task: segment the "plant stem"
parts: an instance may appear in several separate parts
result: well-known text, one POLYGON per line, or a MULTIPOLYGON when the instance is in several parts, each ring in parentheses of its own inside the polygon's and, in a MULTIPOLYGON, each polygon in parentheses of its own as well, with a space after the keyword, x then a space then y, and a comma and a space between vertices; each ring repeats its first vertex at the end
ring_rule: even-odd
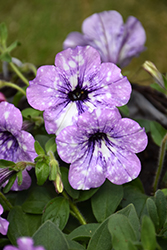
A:
POLYGON ((20 71, 15 65, 13 62, 11 62, 9 63, 11 67, 14 71, 26 85, 29 86, 29 82, 20 71))
POLYGON ((160 176, 162 171, 163 164, 166 150, 167 134, 166 134, 163 139, 161 143, 160 151, 159 153, 158 166, 154 182, 153 187, 153 191, 156 192, 159 181, 160 176))
POLYGON ((2 193, 1 191, 0 193, 0 200, 2 200, 5 204, 7 206, 8 210, 11 210, 13 206, 11 204, 7 199, 2 193))
POLYGON ((83 225, 86 225, 87 223, 77 207, 70 199, 64 190, 62 193, 65 198, 69 200, 69 203, 72 210, 71 212, 74 216, 75 213, 75 218, 77 218, 79 222, 83 225))
POLYGON ((22 93, 22 94, 26 96, 26 92, 21 88, 17 85, 13 83, 5 81, 0 80, 0 87, 3 86, 1 87, 6 86, 8 86, 16 89, 22 93))

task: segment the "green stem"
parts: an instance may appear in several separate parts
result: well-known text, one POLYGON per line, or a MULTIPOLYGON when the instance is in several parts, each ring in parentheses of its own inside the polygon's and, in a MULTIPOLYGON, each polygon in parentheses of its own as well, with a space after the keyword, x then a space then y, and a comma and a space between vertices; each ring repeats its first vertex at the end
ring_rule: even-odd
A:
POLYGON ((11 210, 13 206, 11 204, 1 192, 0 193, 0 200, 4 201, 2 202, 6 204, 4 205, 6 205, 8 210, 11 210))
POLYGON ((71 213, 74 214, 75 214, 75 216, 82 225, 88 224, 87 223, 77 207, 70 199, 66 193, 65 192, 64 190, 62 193, 65 198, 69 200, 69 203, 72 210, 71 213))
POLYGON ((14 71, 26 85, 29 86, 29 82, 20 71, 15 65, 13 62, 11 62, 9 63, 11 67, 14 71))
POLYGON ((17 85, 13 83, 5 81, 0 80, 0 87, 7 86, 14 88, 21 92, 22 94, 26 96, 26 92, 21 88, 17 85))
POLYGON ((160 151, 159 153, 158 166, 154 182, 153 187, 153 191, 156 192, 158 186, 159 180, 162 170, 164 159, 166 150, 167 134, 166 134, 163 139, 161 143, 160 151))

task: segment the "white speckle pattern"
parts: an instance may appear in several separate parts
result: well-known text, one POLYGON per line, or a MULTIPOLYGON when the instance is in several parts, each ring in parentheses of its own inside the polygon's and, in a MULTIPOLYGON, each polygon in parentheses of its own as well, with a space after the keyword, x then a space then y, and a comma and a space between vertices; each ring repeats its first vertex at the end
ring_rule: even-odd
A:
MULTIPOLYGON (((5 102, 1 102, 0 105, 0 118, 1 116, 0 123, 0 159, 4 159, 10 161, 16 162, 25 161, 29 161, 33 162, 35 160, 34 159, 37 155, 34 148, 34 140, 33 136, 29 133, 23 130, 22 129, 22 124, 23 122, 21 113, 19 109, 18 109, 12 104, 5 102)), ((21 185, 19 186, 16 179, 11 189, 12 190, 14 191, 28 189, 31 184, 31 178, 25 168, 22 173, 23 175, 23 181, 21 185)), ((8 176, 5 172, 1 171, 0 174, 0 185, 2 180, 4 180, 4 175, 8 176)))
POLYGON ((71 163, 69 173, 69 182, 74 189, 82 189, 86 190, 92 188, 98 187, 103 184, 106 178, 115 184, 119 185, 131 181, 139 175, 141 168, 140 161, 136 155, 136 153, 143 151, 147 144, 147 136, 144 130, 140 127, 138 123, 128 118, 122 118, 116 108, 110 109, 98 109, 98 108, 91 113, 87 111, 80 115, 76 123, 63 129, 58 135, 56 139, 58 152, 61 158, 67 163, 71 163))
POLYGON ((71 125, 71 122, 75 122, 80 114, 86 111, 92 111, 98 107, 103 108, 112 108, 116 106, 121 106, 126 104, 129 100, 131 92, 131 86, 126 77, 120 77, 121 69, 112 63, 101 63, 100 56, 97 50, 89 46, 85 47, 79 46, 73 49, 67 49, 56 55, 55 62, 55 66, 43 66, 38 69, 36 78, 30 82, 30 85, 27 89, 27 98, 30 105, 34 108, 44 111, 44 119, 46 131, 50 134, 59 133, 63 127, 71 125), (75 103, 75 111, 72 113, 69 107, 75 103), (61 128, 62 121, 66 121, 61 128))

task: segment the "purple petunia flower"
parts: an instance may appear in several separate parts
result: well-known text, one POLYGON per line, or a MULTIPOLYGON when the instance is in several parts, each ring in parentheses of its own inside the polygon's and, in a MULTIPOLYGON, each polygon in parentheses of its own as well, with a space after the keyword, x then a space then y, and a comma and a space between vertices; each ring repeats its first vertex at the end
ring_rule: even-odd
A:
POLYGON ((101 58, 103 62, 111 62, 117 64, 122 68, 129 64, 132 58, 137 56, 145 49, 144 45, 146 38, 145 31, 138 19, 132 16, 129 17, 124 25, 122 17, 117 11, 105 11, 100 13, 96 13, 85 19, 82 25, 82 30, 83 34, 77 32, 73 32, 69 34, 63 44, 64 49, 71 47, 73 48, 79 45, 83 46, 90 45, 99 51, 101 58))
MULTIPOLYGON (((28 161, 33 162, 37 155, 34 148, 34 139, 32 135, 26 131, 22 130, 22 122, 23 124, 22 116, 20 110, 13 105, 7 102, 0 102, 0 118, 1 116, 0 123, 0 159, 16 162, 24 161, 28 161)), ((16 191, 26 189, 31 185, 31 179, 27 171, 23 169, 22 175, 23 173, 23 183, 19 186, 16 180, 11 189, 16 191)), ((4 178, 8 178, 12 172, 7 168, 2 168, 0 171, 0 183, 4 182, 4 178)), ((28 167, 26 169, 30 171, 31 167, 28 167)))
POLYGON ((48 133, 58 133, 65 127, 72 124, 75 119, 82 113, 85 111, 91 111, 98 107, 106 107, 111 108, 114 106, 121 106, 127 103, 130 97, 131 91, 131 86, 127 78, 122 76, 120 68, 111 63, 101 63, 99 53, 93 48, 89 46, 85 47, 78 46, 74 49, 68 49, 58 53, 55 59, 55 66, 43 66, 38 69, 36 78, 32 81, 30 81, 30 85, 27 89, 27 97, 29 104, 33 107, 42 111, 45 110, 44 115, 45 126, 48 133))
MULTIPOLYGON (((9 222, 5 219, 0 216, 0 232, 1 234, 6 235, 8 230, 9 222)), ((1 204, 0 205, 0 215, 3 213, 3 208, 1 204)))
POLYGON ((34 246, 33 243, 33 239, 29 237, 21 237, 17 239, 18 249, 17 247, 8 245, 9 246, 5 246, 4 250, 44 250, 46 249, 42 246, 34 246))
POLYGON ((141 169, 141 165, 140 161, 136 155, 136 153, 143 151, 147 144, 147 136, 144 130, 140 127, 138 123, 128 118, 121 118, 121 116, 117 109, 95 109, 92 113, 86 112, 79 116, 77 123, 62 130, 56 139, 58 153, 62 160, 68 163, 71 163, 69 171, 69 182, 74 189, 82 189, 84 190, 97 187, 103 184, 106 178, 110 180, 113 183, 119 185, 130 181, 137 177, 141 169))

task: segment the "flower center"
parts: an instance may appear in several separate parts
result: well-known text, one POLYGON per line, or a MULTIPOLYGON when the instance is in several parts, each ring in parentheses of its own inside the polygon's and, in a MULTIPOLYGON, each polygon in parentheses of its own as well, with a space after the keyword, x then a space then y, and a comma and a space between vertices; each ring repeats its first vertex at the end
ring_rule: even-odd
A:
POLYGON ((87 99, 88 97, 88 91, 80 88, 78 85, 75 90, 69 92, 68 95, 69 99, 74 102, 75 101, 83 101, 87 99))
POLYGON ((106 134, 102 132, 95 132, 97 133, 92 134, 89 139, 89 142, 93 142, 93 143, 97 141, 98 142, 99 142, 103 139, 105 139, 106 141, 107 137, 106 134))
POLYGON ((4 131, 0 131, 0 158, 1 158, 6 160, 15 161, 15 154, 19 146, 17 139, 9 132, 8 131, 2 132, 4 131))

